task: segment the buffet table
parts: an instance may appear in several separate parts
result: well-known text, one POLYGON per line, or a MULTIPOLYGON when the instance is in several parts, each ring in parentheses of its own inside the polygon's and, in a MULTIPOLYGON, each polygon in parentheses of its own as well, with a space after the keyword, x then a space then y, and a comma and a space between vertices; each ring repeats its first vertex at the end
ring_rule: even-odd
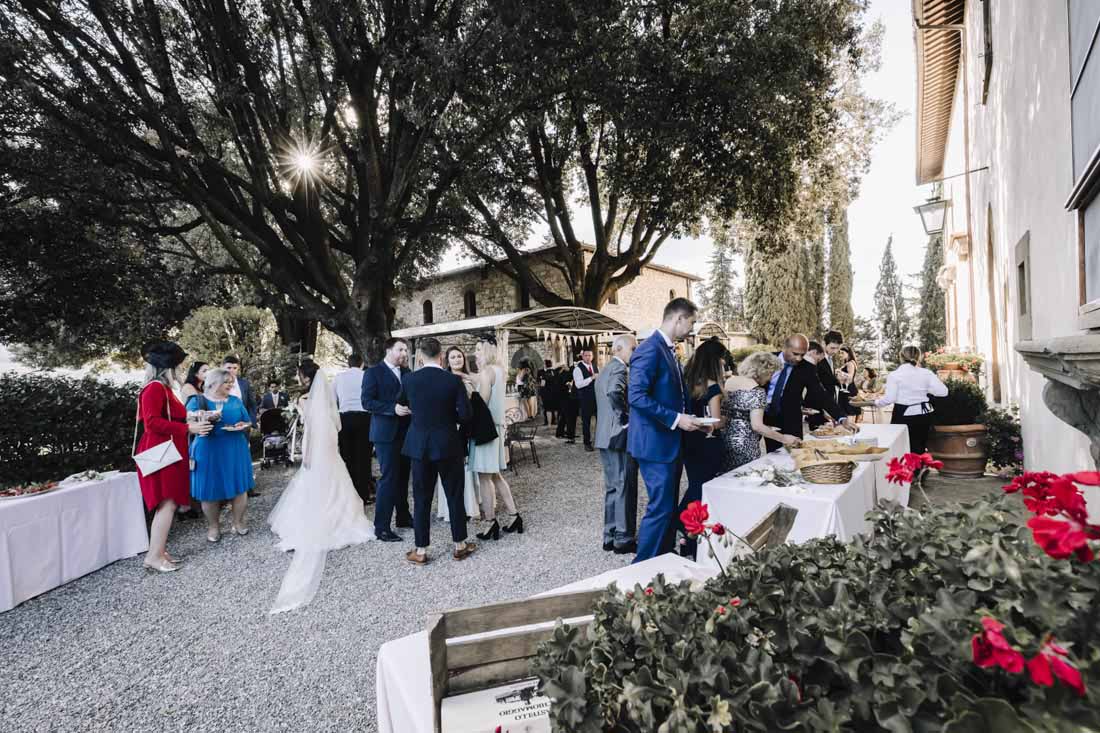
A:
POLYGON ((70 485, 41 495, 0 501, 0 612, 6 611, 27 600, 101 568, 115 561, 147 551, 148 542, 143 505, 136 473, 120 473, 103 480, 70 485))
MULTIPOLYGON (((379 733, 433 733, 433 708, 427 630, 383 644, 378 653, 376 683, 376 695, 379 733)), ((548 595, 596 589, 615 583, 622 589, 632 588, 635 583, 646 584, 663 572, 667 581, 704 580, 714 576, 719 571, 702 566, 673 554, 667 554, 644 562, 614 570, 561 587, 540 595, 548 595)))
MULTIPOLYGON (((872 463, 874 480, 870 485, 871 491, 866 497, 868 510, 875 506, 874 496, 880 501, 887 499, 908 507, 910 488, 908 484, 898 485, 886 481, 887 465, 891 458, 900 458, 909 451, 908 429, 905 425, 895 424, 861 424, 857 438, 875 438, 879 447, 888 448, 887 452, 881 460, 872 463)), ((815 440, 812 436, 808 436, 807 441, 815 440)))

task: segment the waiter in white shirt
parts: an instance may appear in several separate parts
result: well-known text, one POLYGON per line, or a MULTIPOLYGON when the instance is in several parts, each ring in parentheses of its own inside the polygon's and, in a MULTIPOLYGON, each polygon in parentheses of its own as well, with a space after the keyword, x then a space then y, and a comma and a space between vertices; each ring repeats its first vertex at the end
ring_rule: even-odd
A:
POLYGON ((909 345, 900 350, 901 365, 887 376, 885 395, 874 403, 878 406, 894 405, 891 423, 908 425, 910 451, 918 454, 926 452, 928 435, 933 421, 933 409, 929 401, 930 396, 947 397, 948 389, 933 372, 920 366, 921 352, 917 346, 909 345))
POLYGON ((372 474, 373 447, 369 440, 371 415, 362 406, 363 355, 353 352, 348 359, 348 368, 335 377, 333 385, 341 422, 341 427, 338 438, 340 454, 344 461, 356 490, 366 505, 374 503, 375 483, 372 474))
POLYGON ((581 360, 574 366, 573 377, 575 391, 582 423, 582 431, 585 450, 590 452, 594 451, 591 427, 592 419, 595 415, 597 407, 594 383, 598 370, 593 363, 593 351, 589 348, 584 348, 581 353, 581 360))

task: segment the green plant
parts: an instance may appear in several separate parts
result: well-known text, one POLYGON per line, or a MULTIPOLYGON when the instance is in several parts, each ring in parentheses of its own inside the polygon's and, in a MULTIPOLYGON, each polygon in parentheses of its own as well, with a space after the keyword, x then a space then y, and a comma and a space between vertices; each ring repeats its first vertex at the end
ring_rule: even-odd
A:
POLYGON ((989 462, 995 470, 1018 474, 1022 471, 1024 455, 1018 407, 1014 405, 1006 409, 989 407, 981 418, 981 422, 986 425, 989 444, 989 462))
POLYGON ((241 359, 242 373, 257 390, 263 390, 270 379, 288 385, 294 378, 299 355, 292 353, 278 340, 274 318, 270 312, 253 306, 237 306, 229 308, 207 306, 195 310, 182 324, 178 341, 189 354, 188 360, 201 360, 219 366, 226 355, 235 355, 241 359))
POLYGON ((0 422, 0 485, 15 484, 45 480, 59 480, 83 470, 133 469, 131 453, 138 384, 120 385, 91 378, 77 379, 42 373, 17 374, 9 372, 0 374, 0 404, 4 405, 5 419, 0 422))
POLYGON ((934 409, 934 420, 937 425, 951 426, 976 424, 987 411, 988 405, 984 391, 975 382, 964 379, 950 378, 945 381, 948 391, 947 397, 932 397, 932 405, 934 409))
POLYGON ((1082 564, 1056 560, 1040 551, 1001 497, 991 501, 916 512, 893 506, 871 512, 872 532, 847 544, 828 538, 767 549, 731 564, 727 575, 702 583, 667 584, 661 575, 649 587, 610 592, 597 603, 594 621, 586 633, 562 626, 540 648, 534 665, 545 693, 552 698, 553 729, 575 733, 665 731, 672 733, 797 730, 808 731, 950 731, 1091 730, 1100 726, 1100 648, 1095 631, 1100 600, 1100 563, 1082 564), (1085 696, 1058 680, 1050 687, 989 664, 984 653, 1000 622, 1022 651, 1040 656, 1052 638, 1070 653, 1061 660, 1084 676, 1085 696))
POLYGON ((778 351, 779 349, 767 344, 756 344, 749 346, 739 347, 729 350, 735 363, 738 364, 751 354, 763 351, 778 351))

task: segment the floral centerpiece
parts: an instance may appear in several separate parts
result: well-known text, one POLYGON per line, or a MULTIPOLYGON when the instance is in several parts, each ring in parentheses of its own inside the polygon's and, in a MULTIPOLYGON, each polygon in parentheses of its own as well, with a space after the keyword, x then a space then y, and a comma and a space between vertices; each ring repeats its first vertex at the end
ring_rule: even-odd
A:
MULTIPOLYGON (((1100 526, 1089 524, 1079 484, 1100 485, 1100 472, 1061 475, 1033 473, 1018 477, 995 500, 915 511, 886 505, 868 514, 873 530, 847 544, 830 537, 765 549, 731 563, 720 576, 705 582, 667 583, 663 577, 623 593, 613 589, 596 604, 594 621, 585 632, 560 625, 540 649, 533 666, 551 703, 553 730, 592 733, 775 731, 1003 731, 1100 729, 1100 587, 1100 526), (1033 516, 1021 528, 1010 503, 1018 493, 1033 516)), ((683 521, 704 542, 729 535, 727 528, 709 522, 701 503, 683 521)), ((896 481, 927 467, 923 456, 899 460, 894 470, 896 481)))

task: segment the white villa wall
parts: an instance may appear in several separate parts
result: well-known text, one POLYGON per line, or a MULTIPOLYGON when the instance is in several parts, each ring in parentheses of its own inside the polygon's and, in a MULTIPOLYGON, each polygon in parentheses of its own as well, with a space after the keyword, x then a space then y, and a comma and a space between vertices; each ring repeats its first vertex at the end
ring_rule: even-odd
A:
MULTIPOLYGON (((971 174, 971 264, 974 268, 976 349, 989 360, 997 337, 1003 402, 1017 402, 1021 408, 1027 468, 1057 471, 1079 470, 1092 465, 1086 437, 1051 414, 1041 399, 1045 379, 1028 367, 1012 348, 1019 338, 1015 246, 1030 231, 1032 337, 1038 339, 1075 333, 1079 298, 1076 218, 1063 207, 1072 186, 1069 65, 1067 8, 1065 2, 998 2, 991 6, 993 26, 992 71, 987 102, 982 104, 984 38, 981 0, 968 0, 967 63, 965 78, 969 84, 970 158, 962 159, 961 86, 957 96, 945 176, 989 165, 989 170, 971 174), (994 313, 990 315, 988 275, 992 266, 994 313), (992 240, 993 262, 987 256, 987 241, 992 240)), ((956 231, 966 231, 964 179, 945 182, 945 196, 952 196, 951 225, 956 231)), ((966 273, 961 267, 958 274, 960 310, 968 314, 966 273)), ((959 342, 965 346, 965 321, 960 320, 959 342)), ((984 382, 990 394, 992 370, 987 368, 984 382)))

